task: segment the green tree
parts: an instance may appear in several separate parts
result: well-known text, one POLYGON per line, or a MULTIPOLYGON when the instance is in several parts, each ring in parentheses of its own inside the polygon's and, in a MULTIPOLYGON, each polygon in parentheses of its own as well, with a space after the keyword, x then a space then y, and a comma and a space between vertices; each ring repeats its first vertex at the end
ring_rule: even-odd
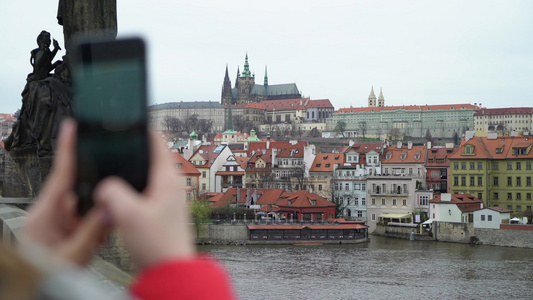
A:
POLYGON ((190 203, 190 208, 194 224, 195 224, 196 228, 197 237, 199 237, 200 231, 200 226, 205 219, 209 218, 210 215, 212 210, 211 204, 206 200, 204 199, 195 199, 197 200, 192 200, 190 203))

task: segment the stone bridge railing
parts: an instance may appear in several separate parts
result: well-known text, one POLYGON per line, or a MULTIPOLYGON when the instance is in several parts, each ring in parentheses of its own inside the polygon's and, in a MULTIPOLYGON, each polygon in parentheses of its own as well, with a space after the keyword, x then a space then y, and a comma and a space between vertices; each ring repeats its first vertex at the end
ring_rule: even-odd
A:
MULTIPOLYGON (((16 206, 0 204, 0 241, 2 244, 15 246, 20 236, 21 230, 28 213, 17 206, 25 201, 20 199, 14 203, 16 206)), ((132 277, 118 268, 114 265, 97 256, 91 263, 89 267, 90 271, 100 284, 120 290, 129 285, 132 279, 132 277)), ((0 198, 0 203, 5 202, 6 198, 0 198)))

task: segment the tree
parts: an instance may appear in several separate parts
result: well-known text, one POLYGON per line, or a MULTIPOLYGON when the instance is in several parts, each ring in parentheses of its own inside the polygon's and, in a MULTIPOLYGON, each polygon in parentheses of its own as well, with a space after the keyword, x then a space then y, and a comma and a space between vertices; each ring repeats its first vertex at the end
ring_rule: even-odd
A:
POLYGON ((399 140, 401 137, 401 133, 399 129, 397 128, 392 128, 389 132, 389 139, 392 140, 399 140))
POLYGON ((364 140, 366 136, 367 126, 367 122, 365 121, 360 121, 359 124, 359 128, 361 131, 361 133, 364 140))
POLYGON ((425 139, 430 142, 434 141, 433 140, 431 133, 429 129, 430 128, 428 128, 425 135, 425 139))
POLYGON ((212 123, 213 125, 213 120, 211 119, 199 119, 197 123, 197 130, 202 133, 205 134, 209 133, 211 131, 212 123))
POLYGON ((212 209, 211 205, 207 200, 203 199, 195 199, 197 200, 192 200, 190 203, 190 209, 194 223, 195 223, 196 229, 197 237, 199 237, 200 231, 200 226, 205 219, 208 219, 211 213, 212 209))
POLYGON ((309 137, 316 137, 314 138, 320 137, 320 133, 317 128, 318 127, 314 127, 309 133, 309 137))
POLYGON ((339 120, 336 125, 334 129, 334 130, 337 134, 341 134, 343 138, 344 137, 345 137, 344 133, 347 125, 345 121, 339 120))

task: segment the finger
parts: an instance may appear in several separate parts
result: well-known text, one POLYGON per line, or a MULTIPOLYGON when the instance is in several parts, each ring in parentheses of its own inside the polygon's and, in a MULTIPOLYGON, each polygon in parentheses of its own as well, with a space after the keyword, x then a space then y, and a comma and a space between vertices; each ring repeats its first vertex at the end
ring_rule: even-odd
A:
POLYGON ((95 199, 97 202, 103 205, 107 208, 113 222, 120 227, 131 219, 135 217, 142 208, 142 204, 141 195, 136 191, 126 182, 120 178, 116 177, 110 177, 101 181, 97 186, 94 193, 95 199))
POLYGON ((73 234, 71 238, 60 250, 63 256, 75 263, 82 266, 86 264, 90 261, 95 250, 99 244, 109 225, 104 220, 104 210, 100 207, 94 207, 81 222, 77 229, 73 234))
POLYGON ((174 165, 171 155, 163 141, 160 137, 153 133, 150 134, 151 148, 151 153, 150 170, 148 183, 148 187, 146 191, 147 194, 153 194, 159 191, 164 191, 169 188, 169 185, 175 185, 178 179, 174 180, 171 178, 176 178, 178 173, 174 165))
POLYGON ((40 197, 43 201, 55 203, 60 200, 62 195, 73 189, 75 168, 75 135, 76 125, 74 121, 70 119, 66 119, 62 124, 58 141, 54 162, 51 173, 47 179, 46 183, 43 187, 40 197))

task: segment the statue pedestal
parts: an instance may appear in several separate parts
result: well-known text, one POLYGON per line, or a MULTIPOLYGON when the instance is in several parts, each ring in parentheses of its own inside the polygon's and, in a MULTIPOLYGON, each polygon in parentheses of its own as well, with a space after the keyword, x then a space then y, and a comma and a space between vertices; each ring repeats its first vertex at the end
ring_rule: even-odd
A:
POLYGON ((17 168, 21 174, 28 188, 31 197, 36 197, 39 192, 43 181, 50 171, 53 159, 53 156, 39 157, 37 155, 37 148, 34 146, 14 149, 8 153, 16 164, 17 168))

